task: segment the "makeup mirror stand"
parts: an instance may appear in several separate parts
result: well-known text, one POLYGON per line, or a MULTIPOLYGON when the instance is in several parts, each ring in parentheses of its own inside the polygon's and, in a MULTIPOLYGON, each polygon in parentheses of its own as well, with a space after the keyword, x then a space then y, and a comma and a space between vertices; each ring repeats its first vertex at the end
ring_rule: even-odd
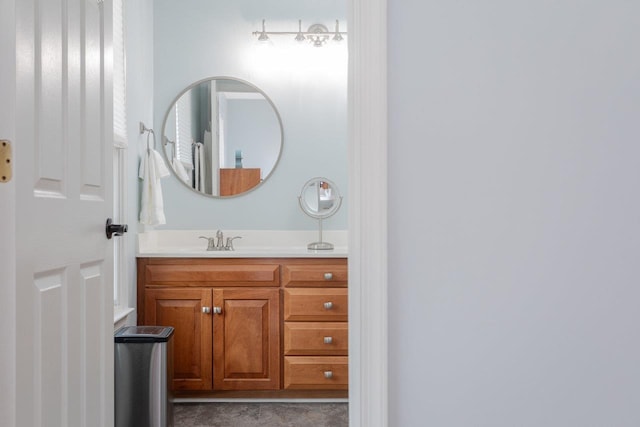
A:
POLYGON ((322 225, 323 219, 318 217, 319 229, 319 238, 317 242, 310 243, 306 246, 310 250, 334 250, 334 245, 330 243, 323 241, 323 229, 322 225))
POLYGON ((342 197, 335 183, 323 177, 316 177, 306 182, 298 198, 299 204, 304 213, 313 218, 318 219, 318 232, 319 236, 318 241, 307 244, 308 250, 334 250, 334 245, 328 242, 323 241, 323 220, 334 215, 340 207, 342 202, 342 197), (330 198, 326 196, 323 199, 320 195, 321 188, 330 195, 330 198))

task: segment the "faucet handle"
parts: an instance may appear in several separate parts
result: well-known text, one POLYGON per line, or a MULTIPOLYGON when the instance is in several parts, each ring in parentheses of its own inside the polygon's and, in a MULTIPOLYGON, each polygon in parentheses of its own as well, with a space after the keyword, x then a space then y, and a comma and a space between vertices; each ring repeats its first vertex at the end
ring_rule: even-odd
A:
POLYGON ((209 237, 201 236, 198 238, 208 240, 207 252, 208 251, 216 250, 215 249, 215 238, 213 237, 209 237))
POLYGON ((231 251, 235 250, 233 246, 233 240, 243 238, 240 236, 237 236, 233 237, 228 237, 224 249, 230 251, 231 251))

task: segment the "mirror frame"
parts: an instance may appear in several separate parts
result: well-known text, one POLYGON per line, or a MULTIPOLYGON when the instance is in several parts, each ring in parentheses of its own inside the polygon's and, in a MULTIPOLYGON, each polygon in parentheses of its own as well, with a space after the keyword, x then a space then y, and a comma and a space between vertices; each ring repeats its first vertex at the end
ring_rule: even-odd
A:
POLYGON ((263 186, 266 181, 270 178, 280 162, 284 146, 285 137, 283 123, 281 116, 273 101, 264 91, 248 81, 234 77, 226 76, 213 76, 204 78, 192 83, 177 94, 172 100, 164 115, 161 130, 161 144, 163 149, 163 153, 172 174, 181 184, 196 194, 214 199, 228 199, 243 196, 248 194, 263 186), (172 109, 183 95, 195 87, 201 84, 213 80, 230 80, 244 84, 255 89, 256 92, 262 95, 272 108, 278 121, 280 132, 280 149, 274 165, 267 175, 262 178, 259 184, 246 191, 239 193, 225 196, 215 195, 197 191, 187 183, 181 179, 171 165, 171 160, 167 153, 167 149, 168 139, 165 134, 166 125, 172 109))
POLYGON ((305 214, 313 218, 322 220, 335 215, 341 206, 343 198, 337 185, 332 181, 323 177, 314 177, 306 182, 303 186, 298 199, 300 207, 305 214), (334 196, 335 203, 330 209, 323 213, 317 213, 313 212, 304 200, 304 194, 311 184, 318 182, 325 182, 335 191, 334 196))

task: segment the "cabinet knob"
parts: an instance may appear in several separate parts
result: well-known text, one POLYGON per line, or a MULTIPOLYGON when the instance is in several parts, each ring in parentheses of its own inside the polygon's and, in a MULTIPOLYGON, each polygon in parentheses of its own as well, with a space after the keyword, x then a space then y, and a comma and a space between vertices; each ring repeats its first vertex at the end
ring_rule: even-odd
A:
POLYGON ((333 342, 333 338, 331 336, 327 336, 322 340, 324 340, 324 344, 332 344, 333 342))
POLYGON ((331 310, 333 307, 333 303, 331 302, 325 302, 324 304, 324 308, 327 310, 331 310))
POLYGON ((333 278, 333 274, 330 272, 326 272, 328 273, 324 273, 324 279, 327 280, 332 280, 333 278))
POLYGON ((211 312, 211 308, 209 307, 202 307, 202 313, 206 314, 210 314, 211 312))
POLYGON ((333 377, 333 372, 331 371, 324 371, 324 377, 327 379, 332 379, 333 377))
POLYGON ((222 308, 217 306, 212 308, 214 309, 213 310, 214 314, 221 314, 222 312, 222 308))

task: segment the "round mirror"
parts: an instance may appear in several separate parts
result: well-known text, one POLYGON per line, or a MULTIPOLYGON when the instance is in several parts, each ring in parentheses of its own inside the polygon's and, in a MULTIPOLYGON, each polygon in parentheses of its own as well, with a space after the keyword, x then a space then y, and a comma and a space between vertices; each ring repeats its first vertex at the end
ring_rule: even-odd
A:
POLYGON ((283 143, 283 129, 281 119, 272 101, 257 87, 245 81, 229 77, 215 77, 198 81, 185 89, 174 99, 165 116, 162 130, 164 151, 172 170, 179 180, 192 190, 204 195, 215 197, 227 197, 241 195, 256 188, 271 175, 279 160, 283 143))
POLYGON ((342 202, 342 197, 337 186, 331 181, 325 178, 319 177, 310 180, 305 183, 298 198, 301 209, 308 215, 319 220, 319 241, 308 244, 308 249, 317 250, 330 250, 334 248, 333 244, 323 241, 322 230, 322 221, 330 217, 336 213, 340 207, 342 202))

